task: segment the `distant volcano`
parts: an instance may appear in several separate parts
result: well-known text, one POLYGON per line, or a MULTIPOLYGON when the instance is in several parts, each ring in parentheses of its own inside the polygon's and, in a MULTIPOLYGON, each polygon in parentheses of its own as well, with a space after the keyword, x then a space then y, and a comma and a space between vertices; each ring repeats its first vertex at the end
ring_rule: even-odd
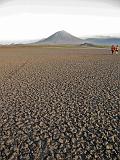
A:
POLYGON ((78 45, 84 47, 95 47, 96 45, 109 46, 113 44, 118 45, 120 45, 120 37, 108 37, 104 36, 96 37, 92 38, 94 37, 84 39, 76 37, 67 32, 63 30, 61 31, 59 31, 53 34, 47 38, 42 38, 44 39, 37 40, 17 41, 0 42, 0 45, 68 45, 66 44, 74 45, 78 45))
POLYGON ((67 32, 63 30, 61 31, 59 31, 57 32, 45 39, 37 42, 36 44, 81 44, 82 42, 82 40, 81 39, 74 36, 67 32))

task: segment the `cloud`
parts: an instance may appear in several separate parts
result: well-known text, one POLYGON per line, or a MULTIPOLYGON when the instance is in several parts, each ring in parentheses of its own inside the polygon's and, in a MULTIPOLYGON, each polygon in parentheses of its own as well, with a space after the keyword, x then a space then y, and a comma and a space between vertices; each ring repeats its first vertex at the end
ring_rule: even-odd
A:
POLYGON ((0 0, 0 17, 3 16, 10 15, 27 13, 38 14, 61 14, 70 15, 68 14, 75 15, 95 15, 99 16, 101 15, 105 16, 120 17, 120 0, 79 0, 38 0, 0 0))
POLYGON ((103 0, 101 1, 106 2, 114 4, 120 4, 120 1, 118 0, 103 0))
POLYGON ((11 1, 13 0, 0 0, 0 4, 3 4, 11 1))
MULTIPOLYGON (((120 9, 120 0, 101 0, 100 2, 106 3, 107 4, 111 4, 112 6, 119 7, 120 9)), ((96 1, 97 0, 95 0, 95 1, 96 1)))
POLYGON ((105 3, 109 5, 120 7, 120 0, 99 0, 101 1, 97 0, 65 0, 67 1, 62 0, 58 1, 60 0, 43 0, 45 1, 41 0, 0 0, 0 4, 4 4, 8 2, 13 2, 17 4, 24 4, 22 5, 27 4, 33 4, 48 5, 59 5, 59 4, 64 6, 66 4, 74 4, 79 5, 77 4, 81 5, 85 3, 87 4, 88 3, 92 3, 90 4, 95 3, 103 3, 103 4, 105 3))
POLYGON ((15 14, 27 13, 48 14, 72 14, 76 15, 79 14, 90 15, 88 14, 97 15, 102 15, 115 17, 115 16, 119 17, 120 15, 120 0, 0 0, 0 9, 9 8, 8 12, 7 10, 6 12, 1 10, 0 13, 1 17, 3 15, 15 14), (11 7, 11 12, 10 10, 11 7), (19 8, 21 9, 16 9, 19 8))

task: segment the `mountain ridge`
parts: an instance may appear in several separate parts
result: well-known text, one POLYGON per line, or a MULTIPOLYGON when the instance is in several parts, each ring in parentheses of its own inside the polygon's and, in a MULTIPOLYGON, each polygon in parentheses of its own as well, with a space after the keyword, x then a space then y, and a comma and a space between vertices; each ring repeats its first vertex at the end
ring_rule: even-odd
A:
POLYGON ((46 44, 50 45, 50 44, 54 45, 59 44, 85 44, 85 43, 96 45, 105 45, 120 44, 120 38, 118 37, 113 37, 109 36, 111 37, 105 36, 99 37, 89 38, 83 39, 76 37, 73 35, 63 30, 61 31, 59 31, 46 38, 43 40, 38 41, 36 44, 40 45, 41 44, 46 44))
POLYGON ((63 45, 68 44, 73 45, 71 44, 75 45, 79 45, 83 44, 83 46, 87 46, 88 44, 95 45, 111 45, 113 44, 118 45, 116 44, 120 45, 120 37, 103 36, 96 37, 82 38, 77 37, 63 30, 61 31, 55 32, 55 33, 46 38, 43 38, 39 40, 40 39, 36 40, 38 39, 30 40, 26 40, 10 41, 6 41, 0 42, 0 45, 9 45, 7 46, 12 45, 63 45))

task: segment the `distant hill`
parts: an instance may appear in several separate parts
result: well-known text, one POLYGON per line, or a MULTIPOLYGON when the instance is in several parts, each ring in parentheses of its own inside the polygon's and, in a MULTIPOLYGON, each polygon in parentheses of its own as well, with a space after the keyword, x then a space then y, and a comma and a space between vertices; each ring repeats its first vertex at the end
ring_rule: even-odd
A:
POLYGON ((79 46, 83 47, 96 47, 96 45, 89 43, 84 43, 79 46))
POLYGON ((9 45, 7 46, 12 45, 22 45, 33 44, 37 42, 39 40, 19 40, 17 41, 2 41, 1 40, 0 45, 9 45))
POLYGON ((120 42, 120 38, 110 37, 103 37, 91 38, 81 39, 72 35, 69 33, 63 30, 64 31, 59 31, 55 33, 47 38, 41 40, 37 42, 34 43, 38 45, 42 44, 45 45, 43 44, 53 45, 68 44, 82 44, 82 46, 87 46, 85 47, 90 46, 88 47, 92 46, 91 47, 93 46, 96 47, 93 45, 103 45, 103 46, 107 45, 118 44, 119 46, 120 42))
POLYGON ((120 45, 120 38, 108 37, 106 38, 89 38, 84 40, 84 43, 89 43, 97 45, 110 45, 114 44, 118 45, 116 44, 120 45))
POLYGON ((36 44, 81 44, 82 42, 82 40, 80 38, 76 37, 65 31, 59 31, 55 33, 47 38, 43 40, 38 41, 36 44))

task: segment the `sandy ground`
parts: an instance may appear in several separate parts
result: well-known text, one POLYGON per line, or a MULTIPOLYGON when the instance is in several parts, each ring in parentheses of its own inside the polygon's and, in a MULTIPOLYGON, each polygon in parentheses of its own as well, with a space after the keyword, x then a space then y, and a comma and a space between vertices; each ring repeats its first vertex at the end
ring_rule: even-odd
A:
POLYGON ((72 48, 28 47, 2 47, 0 50, 0 160, 71 160, 118 160, 119 158, 119 145, 120 141, 118 136, 119 132, 119 116, 120 94, 120 55, 111 55, 109 49, 88 49, 72 48))

